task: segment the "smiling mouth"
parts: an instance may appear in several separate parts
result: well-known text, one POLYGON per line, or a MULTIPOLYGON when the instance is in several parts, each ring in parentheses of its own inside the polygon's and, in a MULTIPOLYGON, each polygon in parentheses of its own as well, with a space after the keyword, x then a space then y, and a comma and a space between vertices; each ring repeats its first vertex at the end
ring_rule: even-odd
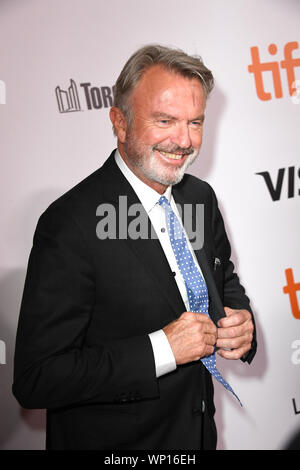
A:
POLYGON ((175 160, 179 160, 181 159, 186 155, 182 154, 178 154, 172 153, 161 151, 159 151, 162 155, 170 159, 175 160))

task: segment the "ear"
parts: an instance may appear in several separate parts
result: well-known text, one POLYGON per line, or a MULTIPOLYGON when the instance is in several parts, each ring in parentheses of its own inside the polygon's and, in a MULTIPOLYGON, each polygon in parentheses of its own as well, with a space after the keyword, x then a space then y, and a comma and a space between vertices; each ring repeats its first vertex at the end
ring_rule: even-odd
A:
POLYGON ((127 126, 127 121, 123 113, 120 109, 116 107, 112 107, 110 110, 110 118, 116 134, 118 139, 121 143, 124 143, 126 138, 126 134, 128 125, 127 126))

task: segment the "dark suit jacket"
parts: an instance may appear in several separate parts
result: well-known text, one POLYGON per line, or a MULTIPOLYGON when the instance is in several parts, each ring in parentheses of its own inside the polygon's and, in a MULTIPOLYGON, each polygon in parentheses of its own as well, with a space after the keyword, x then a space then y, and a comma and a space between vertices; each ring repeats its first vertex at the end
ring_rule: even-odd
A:
MULTIPOLYGON (((100 240, 96 235, 96 228, 99 218, 95 213, 99 204, 110 203, 116 207, 117 221, 119 195, 127 195, 128 206, 139 201, 133 189, 117 167, 112 153, 103 166, 52 204, 39 219, 30 256, 17 333, 13 393, 24 408, 47 408, 47 449, 183 449, 214 448, 216 440, 214 420, 213 387, 211 377, 200 361, 180 366, 173 372, 157 379, 152 349, 148 334, 165 326, 186 310, 165 256, 157 239, 112 239, 100 240)), ((176 203, 205 204, 205 237, 204 248, 195 252, 207 283, 210 297, 210 314, 215 322, 224 315, 223 305, 250 310, 249 302, 230 261, 230 247, 214 193, 208 184, 187 174, 172 190, 176 203), (222 263, 214 270, 213 263, 216 256, 222 263)), ((255 353, 255 339, 252 348, 246 359, 249 363, 255 353)))

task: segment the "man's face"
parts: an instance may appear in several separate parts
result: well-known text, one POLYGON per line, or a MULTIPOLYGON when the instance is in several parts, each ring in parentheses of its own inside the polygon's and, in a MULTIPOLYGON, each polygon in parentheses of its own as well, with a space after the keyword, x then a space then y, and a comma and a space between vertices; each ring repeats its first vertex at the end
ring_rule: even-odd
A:
POLYGON ((130 100, 132 119, 132 123, 127 127, 124 139, 119 148, 123 158, 132 171, 143 181, 158 192, 163 193, 168 185, 176 184, 181 180, 187 167, 192 163, 198 154, 201 144, 205 105, 205 96, 199 80, 186 78, 167 70, 161 66, 154 66, 146 71, 133 93, 130 100))

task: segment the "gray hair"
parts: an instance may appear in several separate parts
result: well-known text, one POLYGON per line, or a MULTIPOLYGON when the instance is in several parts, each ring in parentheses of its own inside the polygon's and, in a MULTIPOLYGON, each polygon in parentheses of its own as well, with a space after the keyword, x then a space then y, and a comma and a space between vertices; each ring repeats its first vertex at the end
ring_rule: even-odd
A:
POLYGON ((155 44, 142 47, 133 54, 126 63, 121 72, 116 82, 114 89, 114 106, 118 107, 122 111, 128 122, 132 120, 130 104, 129 102, 131 95, 141 78, 148 68, 155 65, 162 65, 167 69, 187 78, 197 78, 200 82, 203 88, 206 98, 214 87, 214 79, 212 73, 204 64, 200 56, 191 56, 179 49, 170 48, 155 44))

